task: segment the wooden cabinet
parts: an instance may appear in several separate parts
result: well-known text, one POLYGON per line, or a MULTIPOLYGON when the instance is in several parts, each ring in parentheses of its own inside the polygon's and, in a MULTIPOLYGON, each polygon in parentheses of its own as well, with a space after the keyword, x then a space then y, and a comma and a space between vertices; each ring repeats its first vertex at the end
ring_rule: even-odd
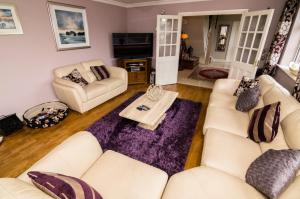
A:
POLYGON ((118 67, 121 67, 127 70, 128 74, 128 84, 133 84, 148 83, 149 81, 149 75, 151 67, 151 59, 119 59, 117 62, 118 67))

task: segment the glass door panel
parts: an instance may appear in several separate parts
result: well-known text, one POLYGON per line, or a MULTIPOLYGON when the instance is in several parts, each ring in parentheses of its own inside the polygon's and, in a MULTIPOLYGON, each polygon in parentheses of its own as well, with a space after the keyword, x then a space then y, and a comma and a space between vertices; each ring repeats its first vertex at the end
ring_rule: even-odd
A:
POLYGON ((248 31, 249 24, 250 22, 250 18, 252 17, 248 16, 244 19, 246 20, 244 22, 243 29, 242 30, 244 31, 248 31))
POLYGON ((251 22, 250 28, 249 31, 255 31, 256 29, 259 16, 253 16, 251 22))
POLYGON ((267 15, 263 15, 260 17, 259 26, 258 24, 258 29, 256 30, 260 31, 263 31, 266 23, 267 17, 267 15))

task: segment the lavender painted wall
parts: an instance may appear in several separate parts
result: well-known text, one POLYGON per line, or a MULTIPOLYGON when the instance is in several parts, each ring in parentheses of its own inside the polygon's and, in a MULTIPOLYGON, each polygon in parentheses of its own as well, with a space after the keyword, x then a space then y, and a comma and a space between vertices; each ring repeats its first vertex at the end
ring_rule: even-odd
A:
POLYGON ((286 0, 212 0, 208 1, 188 3, 185 3, 166 5, 151 6, 145 7, 131 8, 127 10, 127 32, 155 32, 156 22, 156 17, 161 11, 163 8, 166 12, 166 14, 177 14, 180 12, 193 12, 200 11, 221 10, 244 9, 249 9, 250 11, 257 10, 263 10, 269 8, 275 9, 274 16, 266 43, 266 48, 268 49, 270 45, 280 16, 286 0))
POLYGON ((53 69, 60 66, 97 58, 101 58, 108 64, 114 63, 112 58, 111 35, 112 32, 122 32, 126 31, 126 9, 119 7, 95 2, 87 0, 64 0, 65 3, 82 6, 86 7, 90 36, 91 48, 65 51, 57 51, 48 14, 47 0, 6 0, 5 3, 15 3, 24 33, 23 35, 0 35, 0 91, 1 95, 0 100, 0 115, 14 113, 14 112, 21 113, 28 108, 40 103, 56 99, 51 85, 53 69))

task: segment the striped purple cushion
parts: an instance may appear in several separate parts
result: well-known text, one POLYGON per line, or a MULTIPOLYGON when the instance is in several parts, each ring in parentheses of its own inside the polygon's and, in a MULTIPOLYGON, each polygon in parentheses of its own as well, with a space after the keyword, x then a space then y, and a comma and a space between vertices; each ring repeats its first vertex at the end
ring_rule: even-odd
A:
POLYGON ((270 142, 274 139, 278 132, 279 125, 280 119, 280 102, 278 102, 273 104, 267 105, 262 108, 258 109, 255 110, 251 118, 248 128, 248 134, 249 138, 258 143, 261 142, 270 142))
POLYGON ((33 184, 37 186, 40 189, 49 195, 55 198, 64 199, 102 199, 102 198, 98 192, 86 183, 83 181, 77 178, 63 175, 60 174, 43 172, 32 171, 27 173, 27 174, 32 180, 33 184))
POLYGON ((96 78, 98 81, 109 78, 110 76, 109 72, 108 71, 104 65, 100 66, 93 66, 89 67, 91 68, 91 70, 96 77, 96 78))

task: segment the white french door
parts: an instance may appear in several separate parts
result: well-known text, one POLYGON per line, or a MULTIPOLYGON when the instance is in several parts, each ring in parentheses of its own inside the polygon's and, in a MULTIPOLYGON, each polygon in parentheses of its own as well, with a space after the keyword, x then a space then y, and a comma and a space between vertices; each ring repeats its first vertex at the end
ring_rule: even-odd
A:
POLYGON ((268 33, 273 15, 274 11, 273 9, 268 9, 268 10, 245 12, 242 16, 238 37, 238 41, 235 54, 235 60, 232 64, 229 74, 229 78, 237 79, 241 79, 243 76, 247 76, 251 78, 254 78, 262 53, 268 33))
POLYGON ((156 85, 162 85, 173 84, 177 83, 178 68, 179 62, 180 41, 181 29, 181 17, 177 15, 157 15, 156 42, 156 85))

